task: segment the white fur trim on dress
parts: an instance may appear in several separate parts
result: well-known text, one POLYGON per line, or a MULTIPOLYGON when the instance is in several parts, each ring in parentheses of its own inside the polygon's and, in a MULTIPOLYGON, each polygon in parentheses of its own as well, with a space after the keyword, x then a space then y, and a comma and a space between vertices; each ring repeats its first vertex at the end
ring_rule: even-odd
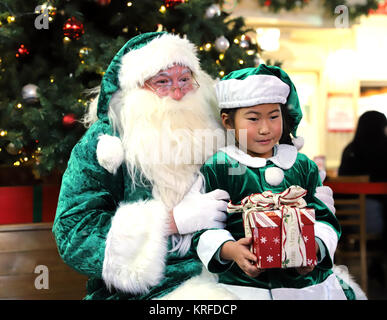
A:
POLYGON ((365 293, 361 288, 355 281, 353 277, 349 272, 348 267, 344 265, 334 265, 332 269, 335 275, 341 278, 347 284, 352 288, 355 294, 356 300, 366 300, 368 299, 365 293))
POLYGON ((111 228, 107 236, 106 242, 105 255, 102 273, 102 277, 106 283, 108 288, 114 287, 124 292, 129 292, 135 294, 146 293, 150 287, 158 284, 161 280, 163 276, 165 267, 165 258, 167 251, 167 240, 169 224, 169 216, 164 206, 161 201, 152 200, 126 204, 121 204, 112 220, 111 228))
POLYGON ((198 74, 200 67, 199 60, 196 55, 196 48, 191 42, 176 35, 166 34, 154 39, 144 46, 136 50, 130 51, 122 57, 121 67, 119 75, 120 85, 123 91, 130 90, 143 85, 146 80, 155 75, 161 70, 167 69, 175 64, 179 64, 189 67, 194 74, 198 74))
POLYGON ((106 135, 102 135, 98 137, 98 141, 99 140, 97 145, 96 152, 97 159, 99 164, 109 172, 115 174, 122 163, 124 159, 124 152, 123 147, 121 141, 118 137, 114 136, 106 135))
POLYGON ((161 300, 238 300, 239 298, 234 294, 228 290, 224 288, 223 284, 218 283, 218 277, 214 274, 209 273, 204 267, 201 274, 190 279, 186 281, 178 287, 173 291, 166 295, 161 298, 161 300))

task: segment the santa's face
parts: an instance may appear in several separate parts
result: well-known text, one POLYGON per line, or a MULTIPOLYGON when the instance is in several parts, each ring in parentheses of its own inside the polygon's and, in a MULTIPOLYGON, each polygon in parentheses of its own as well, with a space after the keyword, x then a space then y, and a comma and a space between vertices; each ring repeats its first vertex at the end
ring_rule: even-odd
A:
POLYGON ((186 94, 198 88, 198 84, 193 77, 191 70, 187 67, 178 65, 172 67, 159 72, 154 76, 146 81, 143 87, 145 89, 150 90, 157 94, 160 98, 168 96, 177 101, 181 100, 186 94))

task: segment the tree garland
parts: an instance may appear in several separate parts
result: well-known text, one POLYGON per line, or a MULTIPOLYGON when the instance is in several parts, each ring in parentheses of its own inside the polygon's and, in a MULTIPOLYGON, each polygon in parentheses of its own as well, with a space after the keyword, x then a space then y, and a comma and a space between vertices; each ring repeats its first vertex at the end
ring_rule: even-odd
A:
MULTIPOLYGON (((362 15, 368 15, 370 10, 376 10, 379 4, 385 1, 377 0, 356 1, 354 0, 320 0, 325 8, 326 12, 333 16, 336 14, 335 11, 336 7, 341 5, 345 5, 348 9, 349 18, 354 19, 362 15)), ((267 7, 270 11, 274 12, 278 12, 282 9, 289 11, 302 8, 306 6, 310 3, 310 0, 299 0, 295 1, 279 0, 258 0, 258 3, 263 7, 267 7)))

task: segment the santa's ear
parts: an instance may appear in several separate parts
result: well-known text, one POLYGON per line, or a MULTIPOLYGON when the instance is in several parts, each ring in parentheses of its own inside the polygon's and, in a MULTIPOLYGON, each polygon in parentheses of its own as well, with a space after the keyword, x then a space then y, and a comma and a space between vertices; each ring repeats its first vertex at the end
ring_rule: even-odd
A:
POLYGON ((99 136, 98 141, 96 152, 97 159, 99 164, 109 172, 115 174, 122 163, 124 159, 124 152, 123 147, 121 141, 118 137, 114 136, 106 135, 107 134, 99 136))

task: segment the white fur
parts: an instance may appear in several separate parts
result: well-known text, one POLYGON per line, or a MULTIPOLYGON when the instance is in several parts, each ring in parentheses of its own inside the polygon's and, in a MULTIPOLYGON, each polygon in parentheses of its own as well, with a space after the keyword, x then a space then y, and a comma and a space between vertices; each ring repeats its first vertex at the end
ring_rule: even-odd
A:
POLYGON ((238 300, 238 297, 226 289, 220 284, 218 282, 217 276, 208 272, 204 267, 202 273, 186 281, 182 284, 176 289, 170 293, 162 297, 160 300, 238 300))
POLYGON ((367 297, 365 293, 361 288, 355 281, 353 277, 353 276, 350 275, 348 268, 344 265, 335 265, 334 264, 333 269, 334 274, 338 276, 343 280, 354 290, 356 298, 356 300, 367 300, 367 297))
POLYGON ((194 45, 186 39, 183 39, 176 35, 166 34, 154 39, 144 46, 136 50, 130 51, 122 57, 122 62, 119 77, 120 85, 123 90, 129 90, 143 85, 145 81, 156 74, 161 70, 169 68, 174 64, 179 64, 189 67, 194 74, 198 73, 200 69, 199 59, 196 56, 196 49, 194 45))
POLYGON ((227 108, 225 109, 235 108, 248 107, 260 104, 273 103, 286 103, 290 90, 290 86, 275 76, 259 74, 257 75, 251 75, 243 79, 230 79, 219 81, 216 85, 216 91, 219 102, 219 109, 227 108))
POLYGON ((296 147, 298 151, 304 146, 304 138, 300 136, 299 136, 295 138, 292 138, 292 142, 295 147, 296 147))
POLYGON ((282 169, 275 167, 270 167, 265 170, 265 179, 267 183, 273 186, 277 186, 283 181, 284 177, 284 173, 282 169))
POLYGON ((164 205, 159 201, 155 200, 151 200, 146 202, 142 201, 134 203, 122 204, 118 209, 112 220, 111 227, 106 240, 105 257, 103 265, 102 276, 108 288, 114 287, 124 292, 129 292, 135 294, 146 293, 150 287, 157 285, 163 277, 165 266, 165 258, 167 250, 168 221, 169 217, 164 205))
POLYGON ((124 152, 123 147, 121 141, 118 137, 114 136, 106 135, 102 135, 98 137, 98 141, 96 152, 97 159, 99 164, 109 172, 115 174, 122 163, 124 159, 124 152))

